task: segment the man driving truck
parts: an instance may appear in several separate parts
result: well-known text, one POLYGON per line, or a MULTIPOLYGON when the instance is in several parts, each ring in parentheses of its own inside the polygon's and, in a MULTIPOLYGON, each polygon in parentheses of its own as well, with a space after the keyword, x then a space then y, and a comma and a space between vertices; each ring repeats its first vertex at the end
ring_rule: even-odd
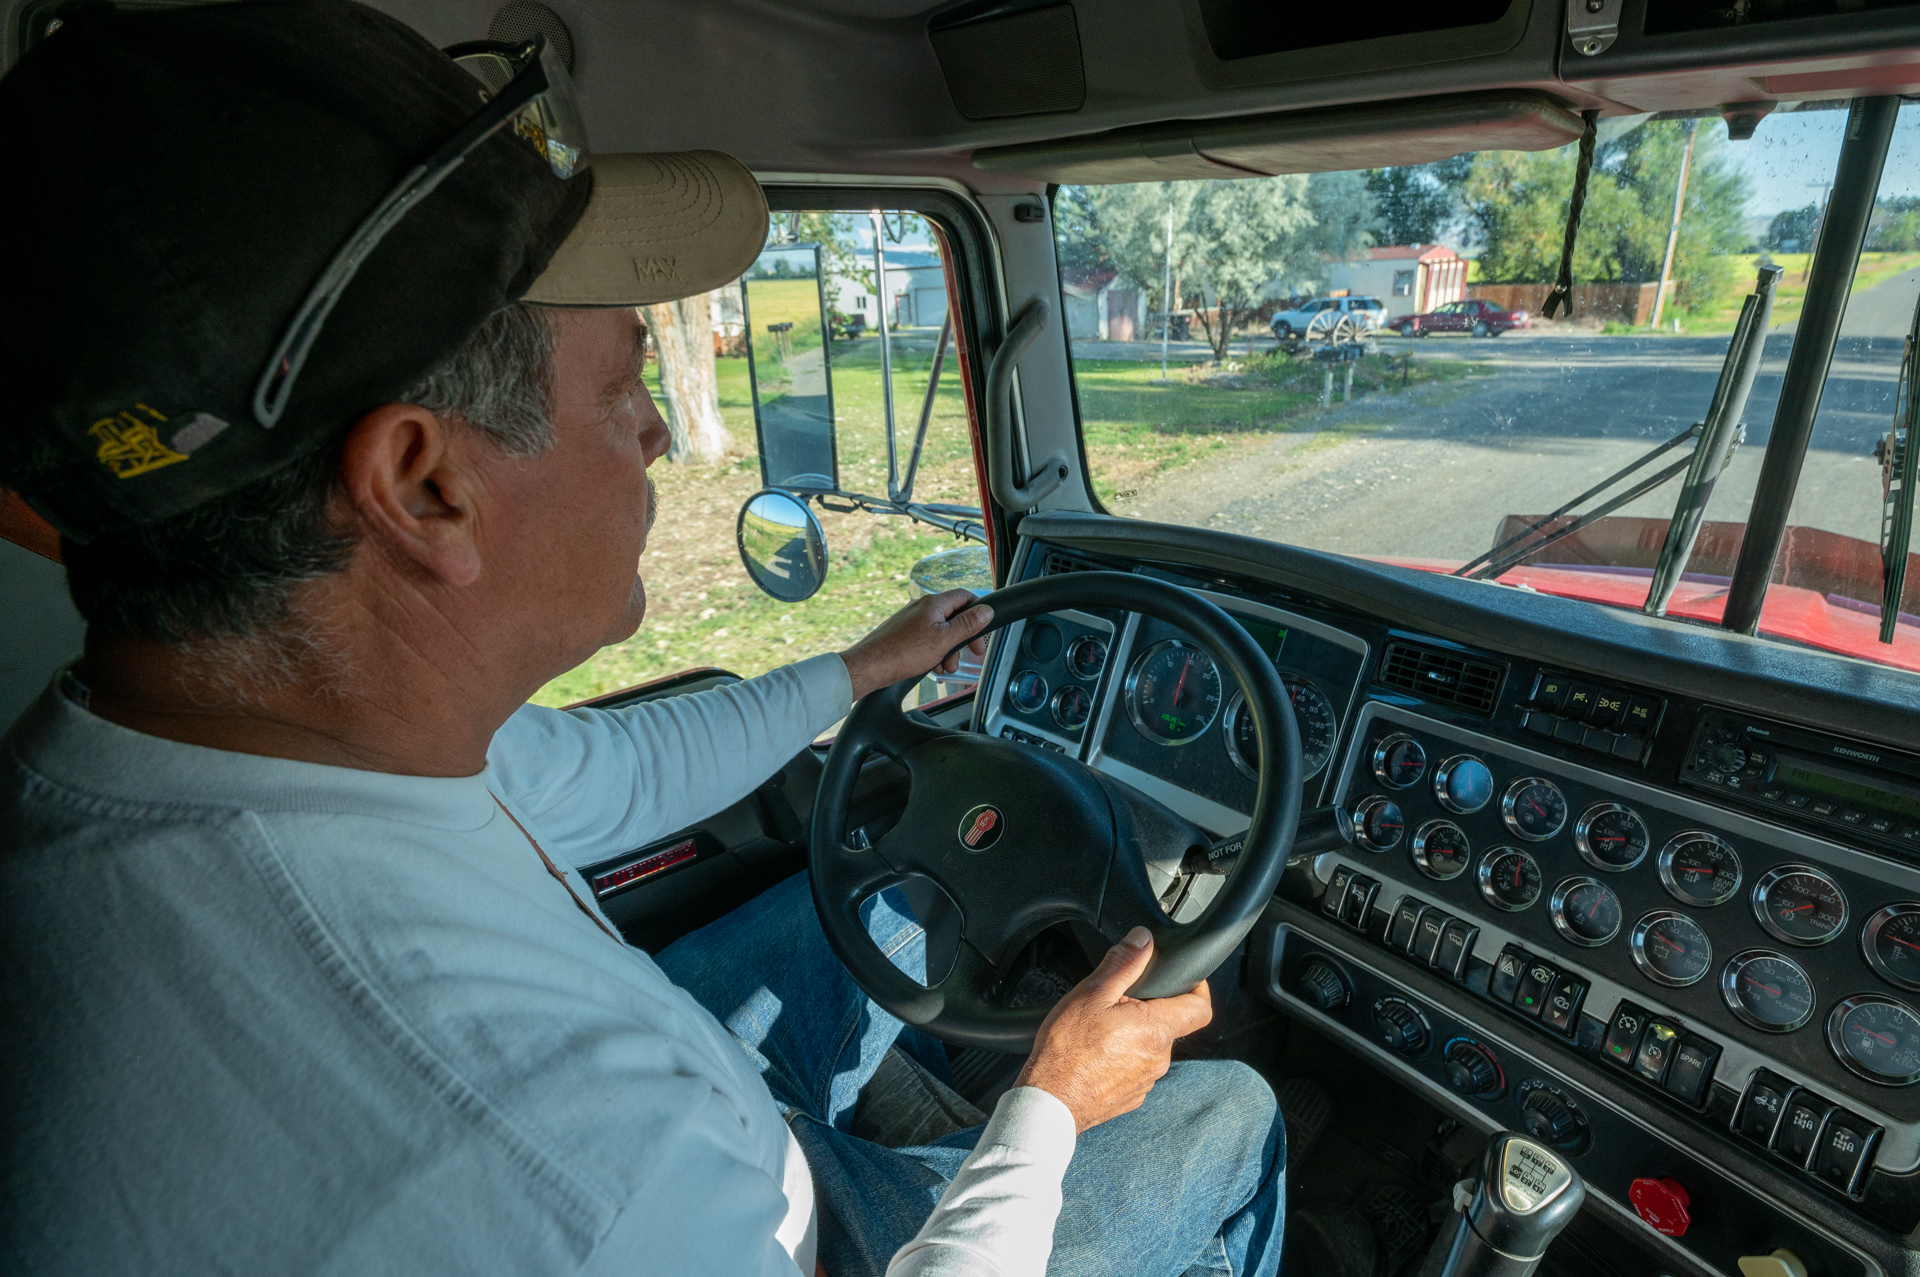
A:
MULTIPOLYGON (((622 942, 572 867, 648 842, 739 800, 867 694, 945 663, 991 621, 964 591, 916 601, 859 643, 726 688, 608 711, 529 707, 537 687, 640 626, 646 598, 636 570, 656 509, 646 472, 668 437, 644 386, 638 306, 707 291, 739 276, 765 243, 767 204, 750 174, 721 154, 591 155, 562 64, 541 43, 437 50, 400 22, 345 0, 240 0, 199 7, 80 6, 0 83, 10 153, 5 238, 19 248, 0 363, 12 400, 0 437, 0 479, 56 525, 87 646, 5 736, 1 808, 7 1168, 0 1250, 20 1272, 869 1274, 1274 1273, 1279 1255, 1285 1147, 1271 1092, 1242 1064, 1169 1061, 1172 1043, 1211 1018, 1208 988, 1152 1002, 1124 996, 1152 955, 1138 928, 1050 1013, 1017 1082, 980 1126, 897 1147, 851 1134, 853 1108, 903 1029, 861 992, 826 945, 802 874, 652 957, 622 942)), ((924 937, 895 891, 866 902, 867 931, 910 974, 923 963, 924 937)))

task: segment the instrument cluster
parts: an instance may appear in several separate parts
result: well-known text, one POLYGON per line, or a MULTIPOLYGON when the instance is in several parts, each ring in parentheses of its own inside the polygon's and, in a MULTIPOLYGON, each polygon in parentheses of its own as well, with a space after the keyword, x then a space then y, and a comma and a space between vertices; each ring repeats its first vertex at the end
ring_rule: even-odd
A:
POLYGON ((1754 836, 1755 826, 1675 795, 1644 788, 1437 724, 1395 721, 1399 713, 1374 704, 1364 713, 1341 794, 1359 849, 1404 866, 1403 882, 1454 907, 1463 903, 1533 945, 1554 945, 1631 991, 1636 982, 1707 1024, 1737 1033, 1730 1020, 1802 1068, 1826 1060, 1880 1089, 1920 1083, 1920 1013, 1907 995, 1920 990, 1920 884, 1878 881, 1808 857, 1805 840, 1783 831, 1778 841, 1754 836))

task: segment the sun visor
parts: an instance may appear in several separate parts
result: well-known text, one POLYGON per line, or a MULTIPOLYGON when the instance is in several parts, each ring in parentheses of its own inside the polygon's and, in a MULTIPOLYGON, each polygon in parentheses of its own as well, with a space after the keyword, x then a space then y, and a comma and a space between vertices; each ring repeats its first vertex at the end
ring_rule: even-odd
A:
POLYGON ((1546 96, 1533 94, 1473 94, 1215 120, 1175 122, 1057 140, 981 149, 971 157, 979 169, 1063 184, 1100 184, 1335 171, 1421 164, 1479 150, 1550 150, 1578 141, 1584 124, 1577 112, 1546 96))

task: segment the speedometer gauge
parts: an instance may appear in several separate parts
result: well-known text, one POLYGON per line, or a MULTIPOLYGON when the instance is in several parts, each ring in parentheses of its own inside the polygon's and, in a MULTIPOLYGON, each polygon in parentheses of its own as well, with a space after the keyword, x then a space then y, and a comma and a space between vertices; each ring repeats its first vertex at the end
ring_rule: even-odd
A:
POLYGON ((1135 663, 1128 677, 1125 698, 1129 714, 1137 729, 1155 743, 1167 746, 1186 745, 1203 734, 1219 714, 1222 699, 1221 678, 1208 651, 1184 639, 1167 639, 1153 645, 1135 663))
MULTIPOLYGON (((1332 703, 1310 681, 1298 675, 1282 675, 1282 681, 1290 699, 1301 744, 1301 776, 1306 779, 1318 774, 1325 766, 1336 742, 1338 722, 1332 703)), ((1223 717, 1223 729, 1229 756, 1237 768, 1250 779, 1259 780, 1260 750, 1252 715, 1247 713, 1244 694, 1236 690, 1228 704, 1223 717)))

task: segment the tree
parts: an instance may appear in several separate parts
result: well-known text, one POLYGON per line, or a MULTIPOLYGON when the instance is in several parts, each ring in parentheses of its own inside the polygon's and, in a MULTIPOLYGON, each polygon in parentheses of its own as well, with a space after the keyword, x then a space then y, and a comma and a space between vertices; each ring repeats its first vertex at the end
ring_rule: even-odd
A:
POLYGON ((1912 252, 1920 247, 1920 199, 1909 195, 1878 200, 1865 246, 1868 251, 1894 252, 1912 252))
POLYGON ((1197 314, 1217 360, 1225 360, 1233 334, 1256 312, 1265 297, 1303 278, 1323 278, 1328 259, 1347 256, 1363 245, 1375 219, 1372 200, 1359 174, 1339 173, 1118 185, 1061 192, 1069 210, 1062 248, 1079 265, 1111 263, 1126 283, 1159 295, 1168 272, 1167 227, 1170 212, 1173 223, 1171 273, 1181 281, 1184 298, 1163 299, 1162 309, 1178 309, 1165 302, 1198 301, 1197 314))
POLYGON ((1473 156, 1468 154, 1428 164, 1365 171, 1365 183, 1379 214, 1378 237, 1383 243, 1394 245, 1438 243, 1460 216, 1459 197, 1470 175, 1473 156))
MULTIPOLYGON (((1645 123, 1597 147, 1573 263, 1575 281, 1650 281, 1659 278, 1686 137, 1677 120, 1645 123)), ((1576 163, 1575 146, 1548 152, 1480 152, 1474 157, 1461 200, 1483 244, 1479 276, 1490 282, 1550 283, 1557 278, 1576 163)), ((1727 255, 1740 249, 1749 187, 1746 178, 1729 163, 1718 133, 1702 128, 1696 139, 1672 273, 1680 303, 1690 309, 1702 309, 1734 286, 1738 273, 1727 255)))
POLYGON ((733 443, 722 416, 718 396, 710 294, 704 294, 643 308, 660 365, 660 382, 671 439, 668 459, 675 462, 712 461, 725 457, 733 443))
POLYGON ((1786 210, 1776 214, 1770 222, 1766 237, 1766 248, 1778 252, 1802 252, 1811 250, 1820 217, 1819 205, 1810 203, 1801 208, 1786 210))

